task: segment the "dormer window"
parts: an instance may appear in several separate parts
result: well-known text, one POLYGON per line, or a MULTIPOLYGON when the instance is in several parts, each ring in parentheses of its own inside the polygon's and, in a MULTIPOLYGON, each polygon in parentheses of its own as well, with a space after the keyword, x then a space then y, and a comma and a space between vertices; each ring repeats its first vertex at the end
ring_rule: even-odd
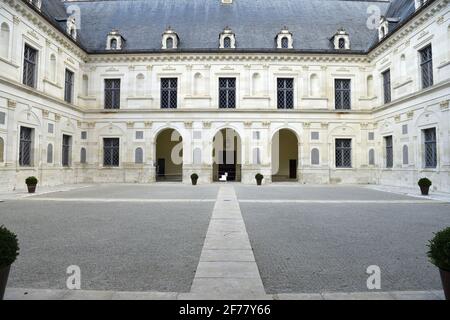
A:
POLYGON ((388 31, 389 23, 388 21, 383 15, 380 20, 380 22, 378 31, 379 35, 379 39, 380 41, 387 36, 389 29, 388 31))
POLYGON ((219 37, 219 48, 232 49, 236 48, 236 42, 235 35, 229 27, 226 27, 219 37))
POLYGON ((29 2, 30 3, 38 9, 40 10, 41 9, 42 1, 43 0, 28 0, 29 2))
POLYGON ((286 26, 277 34, 277 35, 275 39, 277 49, 293 49, 293 42, 292 33, 290 32, 286 26))
POLYGON ((77 37, 77 33, 76 22, 75 17, 71 16, 73 17, 69 17, 66 23, 67 34, 68 33, 75 41, 77 37))
POLYGON ((177 49, 179 40, 179 38, 177 34, 174 30, 172 30, 170 26, 169 26, 166 31, 162 34, 162 49, 177 49))
POLYGON ((346 29, 340 28, 333 37, 333 39, 334 49, 339 50, 349 50, 350 48, 350 41, 348 33, 344 30, 346 29))
POLYGON ((125 42, 125 40, 120 34, 118 30, 112 30, 108 35, 107 37, 106 50, 122 50, 124 46, 125 42))
POLYGON ((416 10, 421 8, 425 3, 426 5, 427 0, 415 0, 415 8, 416 10))

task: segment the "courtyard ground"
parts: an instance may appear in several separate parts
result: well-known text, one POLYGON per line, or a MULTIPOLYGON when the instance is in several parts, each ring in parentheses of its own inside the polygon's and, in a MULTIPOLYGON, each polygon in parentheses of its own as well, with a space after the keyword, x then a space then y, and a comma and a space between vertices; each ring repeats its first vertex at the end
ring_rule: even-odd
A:
POLYGON ((426 260, 426 244, 436 231, 450 225, 450 203, 380 191, 358 186, 314 186, 274 184, 260 187, 237 184, 217 184, 193 186, 171 183, 148 185, 96 185, 22 198, 11 197, 0 204, 0 223, 17 233, 21 247, 20 256, 11 270, 6 298, 24 298, 23 294, 34 292, 38 297, 73 298, 75 294, 66 290, 66 268, 71 265, 81 266, 83 291, 76 292, 81 297, 111 298, 112 296, 126 298, 124 292, 130 292, 127 297, 158 298, 220 298, 224 297, 259 298, 398 298, 443 298, 438 270, 426 260), (368 291, 366 267, 377 264, 381 270, 381 290, 368 291))

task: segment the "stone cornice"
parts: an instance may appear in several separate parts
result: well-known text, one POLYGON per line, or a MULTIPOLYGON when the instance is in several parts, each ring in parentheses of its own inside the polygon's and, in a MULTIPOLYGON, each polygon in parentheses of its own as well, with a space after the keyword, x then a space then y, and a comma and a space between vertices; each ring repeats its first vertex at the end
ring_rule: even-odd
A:
POLYGON ((373 60, 403 40, 420 26, 432 18, 436 16, 439 12, 448 7, 450 0, 438 0, 433 3, 416 17, 415 17, 397 30, 384 41, 379 45, 374 48, 368 53, 368 57, 371 62, 373 60))
POLYGON ((108 54, 90 55, 87 61, 89 63, 150 63, 159 62, 163 63, 193 61, 203 62, 210 61, 221 61, 244 62, 254 61, 259 63, 276 62, 310 62, 325 63, 329 62, 334 63, 368 63, 369 61, 366 55, 359 54, 351 55, 341 55, 322 53, 324 54, 314 54, 300 53, 294 54, 252 53, 204 54, 183 53, 159 54, 116 54, 112 55, 108 54))
POLYGON ((80 46, 68 39, 67 35, 65 35, 62 31, 58 29, 37 12, 33 11, 27 4, 21 1, 13 0, 5 0, 3 1, 11 6, 16 12, 20 14, 24 17, 30 22, 37 28, 68 50, 82 60, 85 61, 87 60, 87 54, 80 46))

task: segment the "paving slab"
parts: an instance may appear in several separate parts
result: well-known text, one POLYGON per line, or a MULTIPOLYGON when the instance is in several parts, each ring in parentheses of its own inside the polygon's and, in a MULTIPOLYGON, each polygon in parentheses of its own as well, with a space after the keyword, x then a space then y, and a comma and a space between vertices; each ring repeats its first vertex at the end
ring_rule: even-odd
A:
POLYGON ((212 262, 234 262, 238 261, 243 262, 255 262, 255 258, 251 249, 240 249, 242 250, 236 249, 219 249, 213 250, 207 249, 203 249, 202 254, 199 261, 212 262))

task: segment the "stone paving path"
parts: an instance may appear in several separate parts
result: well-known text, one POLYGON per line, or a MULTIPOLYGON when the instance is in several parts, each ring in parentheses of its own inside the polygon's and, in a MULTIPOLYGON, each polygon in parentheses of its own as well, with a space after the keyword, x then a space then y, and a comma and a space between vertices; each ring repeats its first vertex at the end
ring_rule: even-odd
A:
POLYGON ((251 246, 239 205, 233 186, 225 185, 220 188, 206 236, 199 263, 191 289, 191 294, 187 294, 187 298, 209 299, 213 298, 246 299, 250 297, 257 299, 265 299, 266 297, 263 285, 251 246))

